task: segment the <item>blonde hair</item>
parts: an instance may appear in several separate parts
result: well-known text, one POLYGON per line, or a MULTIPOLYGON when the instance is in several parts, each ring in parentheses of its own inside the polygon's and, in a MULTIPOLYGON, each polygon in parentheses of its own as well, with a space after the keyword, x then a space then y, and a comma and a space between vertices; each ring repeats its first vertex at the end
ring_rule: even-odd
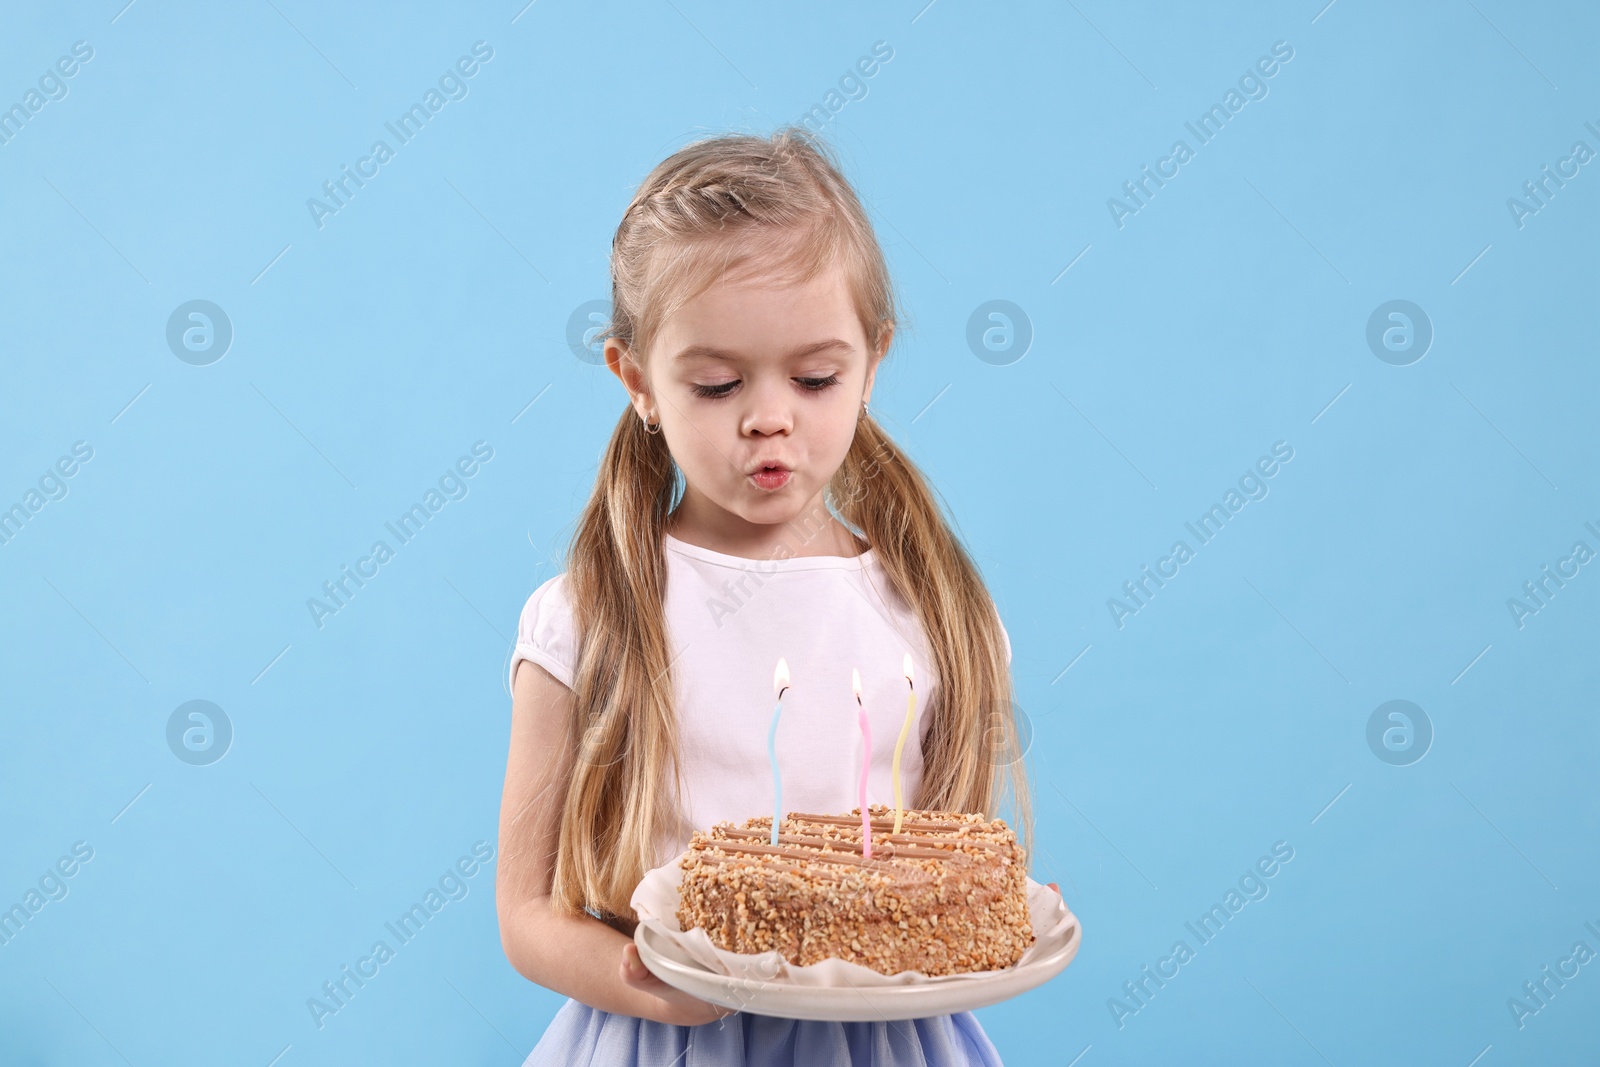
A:
MULTIPOLYGON (((576 756, 564 794, 550 898, 559 913, 574 915, 585 909, 635 922, 629 900, 653 860, 657 829, 677 824, 668 802, 681 782, 668 639, 663 609, 665 524, 679 498, 677 472, 663 435, 649 434, 630 406, 618 421, 602 456, 594 492, 578 521, 567 558, 567 590, 580 640, 569 738, 576 756)), ((607 332, 643 360, 664 320, 712 284, 751 275, 804 282, 835 263, 842 265, 868 344, 877 352, 898 321, 886 263, 867 216, 826 146, 801 127, 789 126, 768 137, 731 133, 690 143, 656 166, 639 187, 615 232, 611 261, 613 312, 607 332)), ((1005 648, 997 614, 976 567, 946 522, 922 474, 865 413, 826 494, 840 518, 860 530, 927 632, 940 685, 918 699, 932 719, 923 745, 924 775, 910 807, 994 814, 1007 778, 1020 813, 1022 842, 1032 841, 1031 807, 1005 648)))

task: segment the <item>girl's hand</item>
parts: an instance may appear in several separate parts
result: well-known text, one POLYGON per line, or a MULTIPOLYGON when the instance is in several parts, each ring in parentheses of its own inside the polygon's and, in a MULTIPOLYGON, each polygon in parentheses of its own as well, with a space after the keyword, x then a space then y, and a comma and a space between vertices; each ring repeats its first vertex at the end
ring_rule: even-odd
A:
POLYGON ((635 944, 630 941, 623 946, 623 957, 620 967, 620 976, 626 985, 651 997, 653 1010, 646 1017, 666 1024, 692 1026, 712 1022, 731 1014, 735 1014, 735 1010, 702 1000, 675 988, 651 973, 642 962, 635 944))

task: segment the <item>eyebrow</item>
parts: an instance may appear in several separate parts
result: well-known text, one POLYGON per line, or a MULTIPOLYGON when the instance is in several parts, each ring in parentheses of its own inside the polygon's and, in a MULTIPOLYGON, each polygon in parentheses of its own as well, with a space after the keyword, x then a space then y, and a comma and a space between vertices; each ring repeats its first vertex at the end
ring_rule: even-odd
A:
MULTIPOLYGON (((703 358, 735 361, 740 358, 737 352, 710 345, 692 344, 677 352, 672 358, 673 362, 680 363, 703 358)), ((841 350, 848 351, 853 349, 849 343, 839 339, 828 339, 813 342, 797 347, 788 353, 786 358, 795 359, 825 351, 841 350)))

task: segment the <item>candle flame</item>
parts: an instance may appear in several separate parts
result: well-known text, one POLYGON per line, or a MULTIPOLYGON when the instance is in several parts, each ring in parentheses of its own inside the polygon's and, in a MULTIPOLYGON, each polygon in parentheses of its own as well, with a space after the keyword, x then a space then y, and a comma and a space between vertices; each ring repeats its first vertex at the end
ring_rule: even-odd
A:
POLYGON ((903 663, 903 673, 909 684, 914 684, 914 680, 913 663, 911 655, 908 651, 904 656, 903 663))
POLYGON ((852 668, 852 691, 857 700, 860 700, 862 690, 859 670, 856 668, 852 668))
POLYGON ((781 695, 782 690, 788 687, 790 683, 790 675, 788 666, 785 658, 780 657, 777 663, 774 675, 774 690, 781 695))

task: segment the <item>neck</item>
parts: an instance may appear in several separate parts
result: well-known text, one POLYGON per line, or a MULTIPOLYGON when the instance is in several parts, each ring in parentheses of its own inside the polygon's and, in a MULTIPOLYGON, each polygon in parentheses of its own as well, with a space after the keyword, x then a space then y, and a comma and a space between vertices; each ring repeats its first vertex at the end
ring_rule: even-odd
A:
POLYGON ((815 511, 809 509, 793 520, 769 524, 752 523, 737 519, 727 525, 699 521, 697 511, 685 502, 667 518, 666 531, 680 540, 712 551, 752 559, 767 559, 821 556, 854 557, 870 548, 819 504, 815 511), (817 514, 826 517, 819 525, 817 514))

